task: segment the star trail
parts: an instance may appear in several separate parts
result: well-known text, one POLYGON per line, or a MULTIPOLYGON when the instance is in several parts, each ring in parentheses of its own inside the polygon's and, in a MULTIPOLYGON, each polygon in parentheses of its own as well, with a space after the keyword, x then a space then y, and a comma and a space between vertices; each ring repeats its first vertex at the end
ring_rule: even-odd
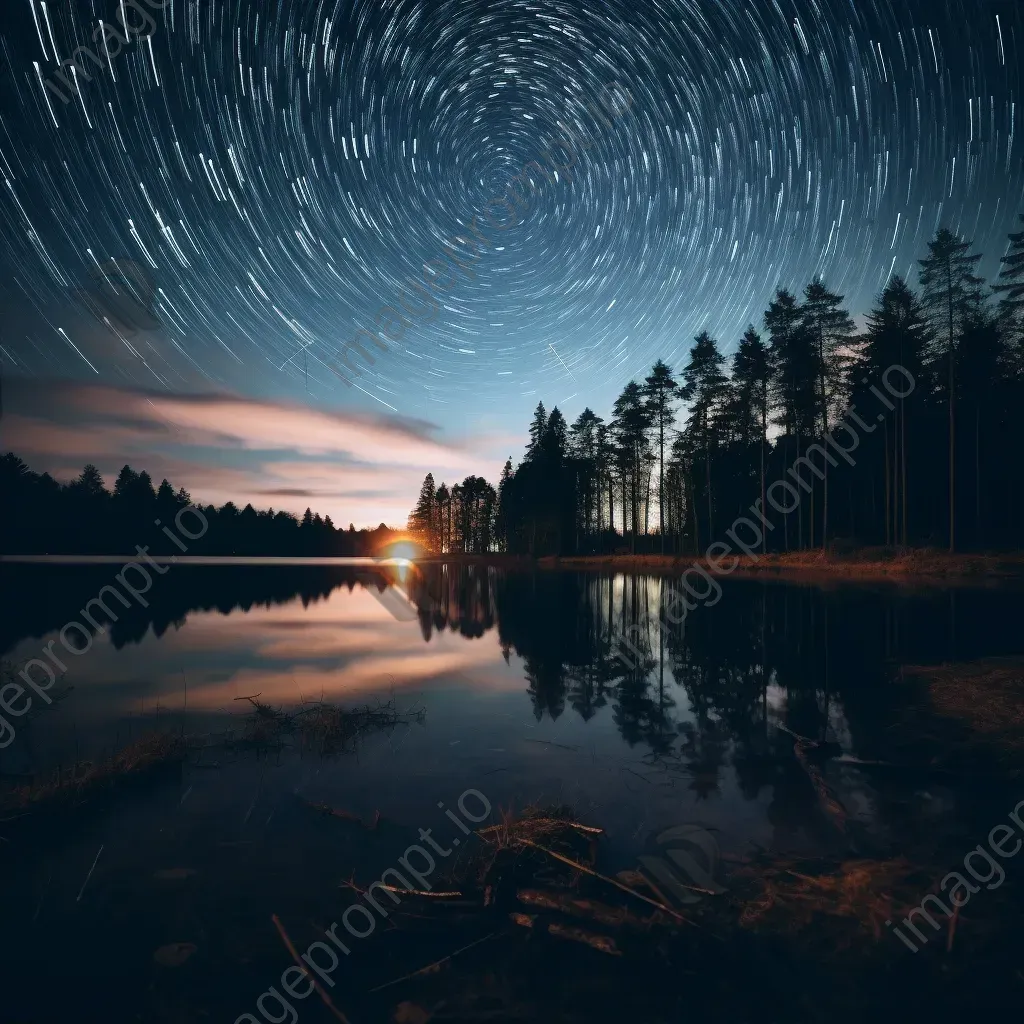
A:
POLYGON ((599 402, 660 357, 676 363, 705 328, 730 352, 779 284, 799 290, 817 272, 861 314, 893 272, 908 275, 940 223, 973 238, 991 276, 1024 198, 1023 5, 1011 2, 830 0, 279 0, 275 2, 9 0, 3 27, 0 145, 2 255, 0 360, 8 371, 39 376, 79 376, 171 389, 196 384, 429 415, 437 402, 462 411, 529 407, 537 398, 599 402), (348 340, 377 321, 431 262, 459 257, 453 244, 528 165, 565 137, 587 140, 569 171, 541 181, 522 215, 484 232, 489 242, 454 271, 433 315, 407 317, 349 386, 329 370, 348 340), (131 335, 111 319, 101 328, 81 298, 114 267, 127 265, 126 284, 160 321, 131 335), (593 101, 614 82, 629 94, 629 109, 603 120, 593 101), (78 50, 75 70, 60 68, 78 50))

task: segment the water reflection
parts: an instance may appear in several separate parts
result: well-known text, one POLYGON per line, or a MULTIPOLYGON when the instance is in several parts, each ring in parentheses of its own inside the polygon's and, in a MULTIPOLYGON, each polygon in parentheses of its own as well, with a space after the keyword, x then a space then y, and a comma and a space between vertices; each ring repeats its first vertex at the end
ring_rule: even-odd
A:
MULTIPOLYGON (((850 587, 831 591, 775 583, 732 581, 717 606, 699 608, 677 624, 660 613, 671 581, 655 577, 549 572, 501 572, 487 566, 300 566, 180 566, 150 591, 148 608, 135 605, 109 625, 109 649, 74 664, 75 675, 109 684, 100 702, 118 694, 117 682, 152 683, 168 708, 177 689, 193 710, 224 708, 237 696, 255 692, 284 703, 389 683, 397 687, 458 676, 471 685, 498 685, 498 654, 508 668, 500 677, 503 690, 517 665, 534 720, 559 721, 569 714, 584 723, 607 714, 624 743, 651 757, 684 764, 700 797, 717 791, 723 765, 733 766, 741 792, 755 797, 772 771, 766 725, 777 720, 806 737, 838 739, 846 748, 870 757, 883 743, 886 725, 900 698, 890 682, 899 664, 1020 653, 1021 592, 1001 590, 923 591, 850 587), (389 595, 407 601, 418 624, 397 622, 389 595)), ((31 657, 110 579, 110 566, 4 566, 4 591, 17 596, 0 622, 0 649, 16 660, 31 657)))

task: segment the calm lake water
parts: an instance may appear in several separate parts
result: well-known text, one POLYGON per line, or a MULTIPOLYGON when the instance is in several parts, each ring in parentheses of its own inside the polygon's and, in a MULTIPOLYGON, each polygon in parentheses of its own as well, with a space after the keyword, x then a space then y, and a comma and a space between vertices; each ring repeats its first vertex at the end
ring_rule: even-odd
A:
MULTIPOLYGON (((606 828, 601 860, 609 871, 632 867, 653 836, 673 824, 699 824, 714 834, 724 855, 762 849, 813 853, 833 841, 785 730, 837 742, 850 757, 885 759, 890 725, 906 711, 899 666, 1024 653, 1024 593, 1014 589, 819 588, 758 581, 727 581, 720 601, 666 630, 652 624, 667 581, 650 577, 559 572, 505 573, 484 567, 296 565, 178 565, 154 581, 144 608, 136 604, 77 657, 61 649, 58 631, 117 573, 118 565, 1 565, 0 653, 19 667, 53 641, 67 663, 67 696, 39 717, 15 720, 17 739, 0 753, 3 774, 24 777, 103 754, 151 728, 209 737, 238 726, 250 695, 291 709, 314 699, 349 705, 392 699, 399 710, 424 709, 424 720, 366 738, 355 753, 337 757, 193 750, 180 775, 106 803, 39 848, 0 843, 4 874, 0 882, 9 981, 0 1019, 13 1022, 89 1019, 164 1021, 237 1020, 289 963, 269 916, 276 913, 307 944, 350 903, 343 880, 372 881, 427 827, 443 842, 459 834, 437 804, 453 807, 466 789, 479 790, 495 810, 532 803, 572 805, 581 820, 606 828), (189 963, 173 970, 153 962, 154 950, 176 941, 196 945, 189 963), (329 805, 382 824, 372 834, 352 823, 313 813, 304 801, 329 805)), ((836 761, 828 775, 872 851, 896 848, 911 833, 932 829, 967 835, 994 819, 984 799, 932 778, 880 774, 836 761)), ((361 992, 414 968, 380 930, 348 957, 346 983, 361 992)), ((302 1019, 327 1019, 315 996, 301 1004, 302 1019)))

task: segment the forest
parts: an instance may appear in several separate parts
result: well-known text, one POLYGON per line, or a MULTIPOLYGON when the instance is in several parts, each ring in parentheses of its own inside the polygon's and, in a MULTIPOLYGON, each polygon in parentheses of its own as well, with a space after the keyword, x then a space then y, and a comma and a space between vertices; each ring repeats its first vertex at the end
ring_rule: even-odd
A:
POLYGON ((981 257, 966 238, 940 227, 919 263, 917 287, 892 275, 859 330, 842 297, 817 276, 799 296, 781 286, 767 304, 760 330, 751 324, 728 361, 718 340, 703 332, 694 339, 686 364, 675 369, 659 359, 644 379, 627 382, 606 420, 586 407, 570 425, 558 408, 536 407, 524 457, 517 467, 507 460, 497 487, 476 476, 450 487, 427 475, 408 525, 427 549, 441 553, 505 552, 515 554, 700 553, 739 517, 764 508, 775 480, 798 484, 799 501, 761 540, 761 551, 929 547, 960 551, 1018 547, 1022 497, 1024 409, 1024 231, 1011 233, 997 279, 990 285, 976 274, 981 257), (857 410, 870 410, 854 457, 832 457, 840 423, 857 410), (881 388, 898 368, 903 397, 893 397, 881 388))
MULTIPOLYGON (((47 473, 37 474, 12 452, 0 457, 0 554, 130 554, 136 544, 147 545, 153 554, 179 554, 179 549, 162 531, 162 527, 172 528, 178 513, 194 503, 183 487, 176 491, 166 478, 156 488, 148 472, 122 467, 111 493, 95 465, 87 465, 76 480, 62 484, 47 473)), ((200 538, 187 541, 188 555, 221 555, 340 556, 373 555, 397 534, 382 524, 374 531, 338 530, 330 518, 306 509, 301 519, 286 511, 256 510, 250 503, 240 509, 230 500, 222 506, 199 506, 209 525, 200 538)), ((186 531, 198 532, 203 528, 197 519, 185 517, 186 531)))

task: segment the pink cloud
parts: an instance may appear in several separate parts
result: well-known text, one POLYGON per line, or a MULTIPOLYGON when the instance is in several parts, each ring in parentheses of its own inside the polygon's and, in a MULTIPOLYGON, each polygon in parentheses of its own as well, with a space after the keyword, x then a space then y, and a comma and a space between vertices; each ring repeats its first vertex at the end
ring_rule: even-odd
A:
POLYGON ((76 477, 86 462, 96 463, 110 487, 122 464, 148 470, 157 482, 166 476, 175 487, 184 486, 198 502, 220 505, 228 500, 301 513, 307 506, 332 517, 338 525, 376 526, 380 522, 403 527, 426 471, 451 482, 472 474, 496 477, 501 466, 492 453, 492 439, 476 436, 470 445, 441 439, 437 428, 428 422, 225 395, 168 395, 63 381, 38 392, 37 401, 22 403, 3 420, 3 448, 15 451, 37 471, 48 471, 59 479, 76 477))

